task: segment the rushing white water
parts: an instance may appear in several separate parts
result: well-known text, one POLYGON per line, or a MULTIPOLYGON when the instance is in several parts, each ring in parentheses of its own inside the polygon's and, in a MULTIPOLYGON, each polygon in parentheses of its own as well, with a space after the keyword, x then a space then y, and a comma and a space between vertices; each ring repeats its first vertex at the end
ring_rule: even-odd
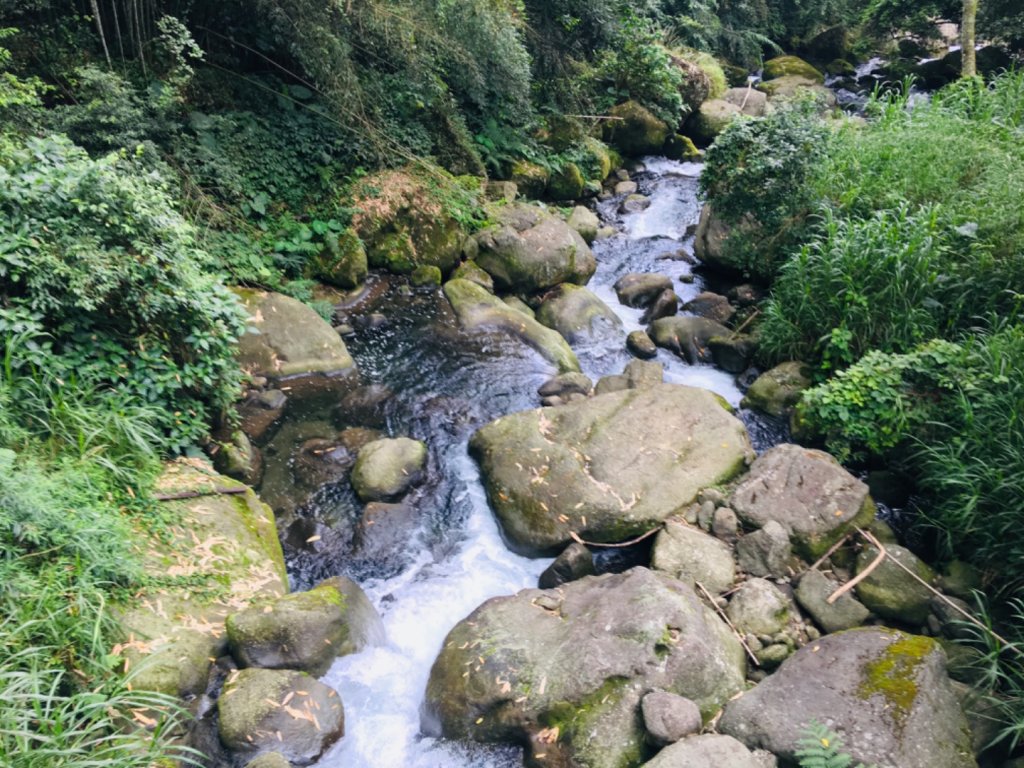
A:
MULTIPOLYGON (((413 562, 395 577, 362 584, 381 614, 386 632, 385 644, 338 660, 323 680, 340 692, 346 711, 346 736, 318 762, 319 768, 513 768, 522 764, 520 750, 455 744, 420 735, 420 710, 432 664, 449 630, 485 600, 535 586, 539 575, 550 561, 524 559, 507 550, 489 509, 475 464, 468 458, 464 443, 445 453, 449 458, 444 471, 452 474, 460 491, 456 501, 470 506, 461 536, 445 551, 412 542, 413 562)), ((614 199, 601 206, 602 215, 616 223, 622 233, 595 245, 599 268, 589 287, 623 319, 623 331, 589 348, 578 350, 585 372, 592 377, 619 372, 630 357, 624 348, 624 333, 641 328, 641 311, 620 306, 611 285, 625 272, 658 272, 672 277, 682 298, 691 298, 700 289, 679 279, 691 279, 687 261, 661 259, 691 245, 687 232, 698 220, 697 179, 701 166, 651 158, 641 179, 642 190, 652 202, 646 211, 618 216, 614 199)), ((708 366, 691 366, 665 351, 658 353, 669 381, 712 389, 736 405, 741 397, 732 377, 708 366)))

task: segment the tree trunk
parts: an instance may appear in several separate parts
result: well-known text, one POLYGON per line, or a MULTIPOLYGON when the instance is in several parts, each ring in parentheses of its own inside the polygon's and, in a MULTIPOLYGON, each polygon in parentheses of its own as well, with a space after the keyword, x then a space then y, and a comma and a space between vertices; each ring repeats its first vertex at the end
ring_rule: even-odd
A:
POLYGON ((979 0, 963 0, 963 7, 961 25, 961 43, 962 63, 961 76, 965 78, 977 75, 976 66, 975 35, 976 18, 979 0))

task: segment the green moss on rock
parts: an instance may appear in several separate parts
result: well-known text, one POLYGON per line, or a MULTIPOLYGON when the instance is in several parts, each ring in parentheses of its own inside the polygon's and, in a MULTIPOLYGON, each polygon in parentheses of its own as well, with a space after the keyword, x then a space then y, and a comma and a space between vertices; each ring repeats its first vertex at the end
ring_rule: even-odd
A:
POLYGON ((824 75, 810 64, 796 56, 787 55, 776 57, 764 63, 764 74, 766 79, 773 79, 791 75, 797 75, 814 81, 819 84, 824 83, 824 75))
POLYGON ((899 729, 903 727, 919 693, 917 682, 918 668, 930 654, 940 650, 940 646, 929 637, 893 632, 895 639, 878 658, 873 659, 864 666, 864 678, 858 690, 859 695, 865 700, 877 694, 883 696, 887 703, 886 709, 899 729))
POLYGON ((580 169, 575 163, 565 163, 551 178, 548 185, 548 196, 557 201, 576 200, 582 197, 586 180, 580 169))

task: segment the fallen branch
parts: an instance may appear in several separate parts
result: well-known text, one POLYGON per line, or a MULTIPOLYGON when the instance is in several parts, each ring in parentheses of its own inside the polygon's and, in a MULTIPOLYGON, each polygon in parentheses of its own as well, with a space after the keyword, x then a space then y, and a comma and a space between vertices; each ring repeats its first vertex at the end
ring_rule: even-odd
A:
POLYGON ((870 575, 886 558, 888 553, 882 544, 873 535, 858 528, 857 531, 879 549, 879 553, 876 557, 861 573, 831 594, 826 601, 829 605, 833 605, 840 597, 849 592, 870 575))
POLYGON ((729 338, 734 339, 762 312, 759 308, 754 310, 748 318, 737 328, 732 332, 729 338))
POLYGON ((589 547, 606 548, 624 548, 632 546, 643 541, 658 532, 664 527, 662 523, 636 538, 625 542, 613 543, 593 542, 582 539, 576 532, 570 531, 569 535, 575 542, 589 547))
POLYGON ((707 600, 729 627, 755 665, 760 667, 760 662, 743 637, 732 623, 728 617, 702 583, 695 581, 695 585, 703 594, 707 600))
POLYGON ((198 491, 188 491, 170 494, 166 494, 154 495, 154 499, 161 502, 186 499, 197 498, 216 495, 236 495, 245 493, 250 489, 243 485, 242 487, 222 488, 216 488, 198 491))
POLYGON ((850 534, 848 533, 844 536, 827 550, 808 570, 816 570, 833 554, 844 544, 848 541, 850 534))

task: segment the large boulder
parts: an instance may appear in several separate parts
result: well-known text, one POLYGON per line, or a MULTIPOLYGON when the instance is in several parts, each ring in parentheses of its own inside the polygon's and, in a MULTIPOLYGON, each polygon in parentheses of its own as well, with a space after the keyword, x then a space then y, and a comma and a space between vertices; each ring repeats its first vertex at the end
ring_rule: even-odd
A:
POLYGON ((462 328, 469 331, 489 331, 507 335, 518 339, 534 349, 545 359, 553 364, 562 372, 580 371, 579 362, 566 341, 558 332, 544 326, 529 315, 514 308, 475 283, 460 278, 446 282, 444 292, 455 312, 462 328))
POLYGON ((648 110, 635 101, 628 101, 612 108, 609 112, 610 119, 604 123, 605 139, 626 156, 640 156, 660 153, 664 144, 672 133, 668 125, 656 117, 648 110))
POLYGON ((759 90, 767 94, 769 102, 774 102, 792 99, 803 94, 812 93, 818 98, 824 107, 830 109, 836 106, 837 100, 835 93, 829 88, 823 85, 818 81, 802 75, 786 75, 762 82, 758 86, 759 90))
POLYGON ((277 752, 293 764, 303 766, 313 762, 344 734, 344 714, 341 700, 335 691, 317 680, 296 671, 259 669, 253 668, 233 673, 228 679, 218 700, 219 728, 220 737, 225 746, 245 758, 268 752, 277 752))
POLYGON ((813 66, 798 57, 790 55, 783 55, 769 60, 764 63, 764 76, 767 80, 794 75, 801 76, 820 84, 824 82, 824 75, 813 66))
POLYGON ((525 745, 529 761, 544 752, 546 764, 609 768, 640 763, 647 750, 640 715, 641 698, 652 689, 678 694, 695 701, 706 721, 742 687, 746 667, 741 646, 722 621, 703 605, 691 588, 669 577, 638 567, 626 573, 586 578, 549 591, 526 590, 513 597, 494 598, 484 604, 451 631, 431 672, 427 693, 426 731, 450 738, 525 745))
POLYGON ((680 520, 666 520, 665 529, 658 534, 653 545, 651 564, 654 569, 665 572, 680 580, 690 583, 701 583, 712 595, 724 592, 732 587, 736 577, 736 569, 731 549, 725 543, 703 531, 680 520))
POLYGON ((691 316, 671 316, 655 320, 649 328, 648 333, 656 345, 674 352, 692 364, 709 361, 713 358, 709 342, 715 337, 727 337, 732 333, 728 328, 717 322, 706 318, 691 316))
POLYGON ((600 299, 585 287, 566 283, 559 286, 548 293, 536 314, 537 320, 544 325, 557 331, 571 344, 590 342, 621 331, 622 323, 618 316, 600 299))
POLYGON ((829 635, 802 648, 762 683, 727 706, 718 728, 752 748, 764 748, 795 764, 797 743, 811 722, 818 721, 837 732, 854 761, 883 768, 975 768, 968 725, 946 672, 946 657, 937 641, 884 628, 865 628, 829 635))
POLYGON ((354 289, 361 285, 368 275, 368 257, 363 243, 353 229, 349 228, 336 237, 329 238, 319 254, 312 257, 307 266, 307 275, 312 278, 344 289, 354 289))
MULTIPOLYGON (((929 566, 904 547, 888 543, 885 547, 887 555, 856 587, 857 595, 867 608, 882 617, 906 624, 919 626, 925 623, 929 615, 932 593, 925 584, 935 584, 936 574, 929 566)), ((856 567, 858 574, 862 574, 874 561, 880 553, 874 546, 864 548, 858 557, 856 567)))
POLYGON ((478 248, 476 263, 491 275, 498 290, 518 293, 533 293, 542 291, 564 282, 585 285, 596 269, 596 262, 590 248, 578 232, 561 219, 536 206, 514 203, 491 210, 491 214, 496 223, 475 235, 478 248))
POLYGON ((226 623, 228 642, 232 654, 242 666, 305 671, 318 677, 325 673, 335 658, 356 652, 379 639, 383 631, 379 616, 359 586, 347 578, 337 577, 321 584, 310 590, 269 600, 257 601, 245 609, 228 617, 226 623))
POLYGON ((530 556, 555 555, 571 541, 571 532, 593 541, 618 541, 643 533, 692 502, 702 488, 729 480, 743 469, 751 451, 744 425, 710 391, 662 383, 648 388, 614 392, 556 408, 535 410, 504 416, 475 432, 469 448, 481 466, 488 497, 511 548, 530 556))
POLYGON ((812 385, 809 368, 804 364, 797 361, 788 361, 780 364, 758 377, 750 387, 741 402, 741 407, 757 409, 775 417, 781 417, 792 410, 800 400, 804 391, 812 385))
POLYGON ((581 170, 575 163, 567 162, 549 179, 547 194, 552 200, 561 201, 571 201, 580 199, 583 195, 586 180, 581 170))
POLYGON ((856 526, 866 527, 874 517, 876 510, 866 485, 848 472, 830 454, 792 444, 782 444, 771 449, 760 456, 733 492, 730 505, 746 525, 760 529, 772 520, 779 523, 790 536, 797 554, 813 561, 856 526))
POLYGON ((735 106, 745 115, 752 117, 763 117, 767 111, 767 95, 749 86, 741 88, 731 88, 722 96, 723 100, 735 106))
MULTIPOLYGON (((695 235, 694 254, 705 266, 730 275, 737 275, 743 273, 745 266, 740 260, 733 257, 726 245, 728 239, 737 228, 729 224, 709 205, 705 205, 702 209, 695 235)), ((748 222, 740 225, 740 231, 752 229, 752 223, 748 222)))
POLYGON ((524 160, 519 160, 511 165, 509 172, 509 179, 514 185, 519 194, 531 199, 538 199, 543 197, 550 179, 550 172, 543 166, 524 160))
POLYGON ((354 489, 363 501, 387 501, 399 498, 424 478, 427 460, 427 447, 423 442, 409 438, 379 439, 366 445, 360 450, 352 471, 351 480, 354 489))
POLYGON ((282 294, 244 289, 235 289, 249 315, 248 328, 239 340, 237 356, 241 367, 251 375, 287 380, 293 388, 306 384, 315 385, 322 379, 337 380, 355 372, 355 364, 344 343, 332 327, 307 305, 282 294))
POLYGON ((700 146, 706 146, 710 144, 736 119, 744 114, 741 108, 730 102, 723 99, 712 99, 703 103, 697 111, 691 115, 686 124, 685 129, 688 135, 700 146))
POLYGON ((749 751, 742 743, 731 737, 718 734, 703 734, 679 742, 664 749, 652 760, 644 764, 641 768, 765 768, 765 763, 749 751))

